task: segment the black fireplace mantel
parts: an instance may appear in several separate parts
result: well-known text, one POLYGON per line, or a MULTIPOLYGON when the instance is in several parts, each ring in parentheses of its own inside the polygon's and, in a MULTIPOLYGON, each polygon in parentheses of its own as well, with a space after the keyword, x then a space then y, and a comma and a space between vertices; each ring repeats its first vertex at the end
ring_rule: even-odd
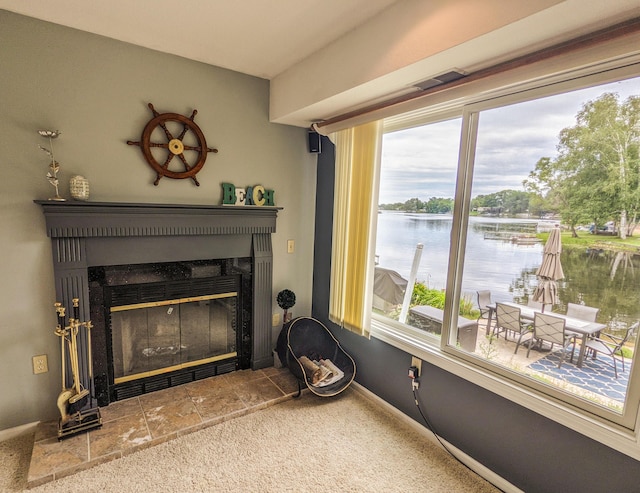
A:
MULTIPOLYGON (((46 233, 51 238, 56 298, 69 308, 73 298, 80 298, 80 316, 82 320, 90 320, 88 271, 89 267, 102 266, 232 258, 251 257, 254 265, 252 278, 253 298, 251 367, 255 370, 273 365, 271 327, 272 295, 272 256, 271 234, 276 232, 277 207, 125 203, 34 200, 42 208, 46 223, 46 233)), ((87 361, 81 361, 81 368, 85 375, 89 374, 87 361)))
POLYGON ((208 235, 231 234, 266 234, 275 232, 278 207, 199 205, 132 203, 86 202, 67 201, 63 202, 42 200, 35 200, 43 209, 47 222, 47 236, 52 237, 107 237, 130 236, 208 235))

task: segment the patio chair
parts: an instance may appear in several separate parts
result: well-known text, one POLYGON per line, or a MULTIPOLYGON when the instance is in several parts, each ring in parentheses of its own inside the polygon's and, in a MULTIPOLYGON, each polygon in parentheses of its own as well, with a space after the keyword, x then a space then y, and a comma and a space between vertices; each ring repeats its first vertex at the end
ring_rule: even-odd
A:
POLYGON ((477 320, 478 322, 482 319, 488 321, 490 310, 487 306, 491 304, 491 290, 478 290, 477 293, 477 299, 478 307, 480 311, 480 315, 477 320))
MULTIPOLYGON (((596 322, 597 316, 599 312, 599 308, 592 307, 580 304, 572 303, 567 303, 567 311, 566 315, 569 317, 590 322, 596 322)), ((594 352, 591 350, 587 349, 588 352, 594 352)), ((599 331, 596 336, 600 335, 599 331)), ((578 337, 577 333, 575 337, 578 337)))
POLYGON ((493 333, 497 333, 498 338, 501 331, 505 331, 505 341, 509 331, 519 335, 514 352, 516 354, 521 343, 524 335, 531 333, 531 323, 521 320, 521 310, 517 307, 512 306, 501 303, 496 303, 496 325, 493 333))
POLYGON ((566 351, 570 344, 573 343, 570 362, 573 362, 576 338, 575 334, 565 331, 565 319, 549 314, 536 312, 534 316, 533 335, 529 342, 527 356, 528 358, 532 345, 539 342, 541 347, 544 342, 550 342, 552 352, 554 344, 559 344, 563 348, 561 357, 558 364, 559 369, 566 358, 566 351))
POLYGON ((598 351, 612 357, 612 365, 614 369, 615 378, 618 378, 616 359, 620 358, 622 365, 622 371, 625 372, 624 363, 624 356, 621 348, 632 338, 637 331, 640 325, 640 321, 638 321, 628 327, 623 338, 607 334, 603 334, 601 337, 588 339, 585 345, 588 351, 593 351, 593 359, 595 359, 598 351))
POLYGON ((584 305, 573 303, 567 303, 567 311, 566 315, 569 317, 592 322, 595 322, 599 312, 599 308, 591 307, 584 305))

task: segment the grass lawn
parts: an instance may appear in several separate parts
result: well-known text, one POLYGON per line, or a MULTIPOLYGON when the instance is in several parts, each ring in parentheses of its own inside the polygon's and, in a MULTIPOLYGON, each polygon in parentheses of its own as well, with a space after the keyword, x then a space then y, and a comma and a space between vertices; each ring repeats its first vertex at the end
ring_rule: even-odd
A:
MULTIPOLYGON (((623 240, 615 236, 594 235, 584 231, 578 231, 578 237, 572 237, 571 231, 563 231, 561 236, 563 247, 599 248, 607 250, 636 252, 640 252, 640 235, 629 237, 623 240)), ((543 242, 546 242, 549 233, 541 233, 537 235, 543 242)))

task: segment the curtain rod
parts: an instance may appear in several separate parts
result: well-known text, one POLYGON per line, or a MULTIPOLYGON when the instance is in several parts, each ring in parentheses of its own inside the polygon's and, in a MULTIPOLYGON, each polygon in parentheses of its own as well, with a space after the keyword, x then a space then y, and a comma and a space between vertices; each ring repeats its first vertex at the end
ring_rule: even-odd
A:
POLYGON ((627 35, 636 33, 640 31, 640 16, 602 29, 522 56, 479 70, 457 80, 439 85, 425 90, 399 96, 362 108, 355 110, 312 124, 312 129, 317 130, 326 126, 341 122, 402 103, 426 97, 439 92, 492 76, 530 64, 580 50, 586 49, 627 35))

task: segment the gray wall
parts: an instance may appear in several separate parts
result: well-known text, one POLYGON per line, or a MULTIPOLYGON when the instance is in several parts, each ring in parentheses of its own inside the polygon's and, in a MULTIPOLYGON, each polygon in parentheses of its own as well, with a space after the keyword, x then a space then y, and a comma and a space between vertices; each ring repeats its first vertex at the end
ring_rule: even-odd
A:
MULTIPOLYGON (((425 363, 422 367, 421 383, 418 393, 421 408, 427 415, 435 431, 448 441, 525 492, 582 492, 637 491, 640 466, 639 462, 439 368, 425 363)), ((357 363, 356 381, 418 422, 425 425, 415 404, 407 373, 412 356, 375 338, 368 340, 341 329, 328 320, 329 282, 334 171, 334 148, 327 139, 323 139, 323 151, 318 160, 314 278, 313 315, 328 326, 357 363)))
POLYGON ((275 301, 276 293, 287 287, 298 295, 294 315, 309 315, 311 307, 314 196, 315 192, 315 156, 306 151, 306 129, 274 124, 268 122, 269 81, 6 12, 0 9, 0 252, 0 430, 57 416, 56 399, 61 387, 59 338, 55 336, 54 291, 50 241, 45 234, 43 213, 33 200, 51 197, 54 191, 45 178, 49 159, 37 146, 49 142, 37 134, 38 129, 60 129, 63 133, 54 143, 55 158, 60 164, 61 195, 69 198, 68 179, 78 173, 89 179, 92 201, 200 204, 221 204, 221 182, 230 182, 240 186, 259 184, 275 190, 276 205, 285 208, 278 214, 277 231, 273 236, 273 313, 282 313, 275 301), (205 166, 197 176, 201 184, 198 188, 189 180, 162 179, 158 187, 153 186, 155 174, 143 159, 140 148, 126 145, 126 140, 139 140, 143 127, 152 118, 149 102, 160 112, 173 112, 189 116, 194 108, 199 111, 194 121, 202 128, 209 146, 219 148, 219 154, 209 154, 205 166), (31 356, 48 354, 50 372, 38 375, 32 373, 31 356), (287 239, 296 240, 295 254, 286 254, 287 239))

